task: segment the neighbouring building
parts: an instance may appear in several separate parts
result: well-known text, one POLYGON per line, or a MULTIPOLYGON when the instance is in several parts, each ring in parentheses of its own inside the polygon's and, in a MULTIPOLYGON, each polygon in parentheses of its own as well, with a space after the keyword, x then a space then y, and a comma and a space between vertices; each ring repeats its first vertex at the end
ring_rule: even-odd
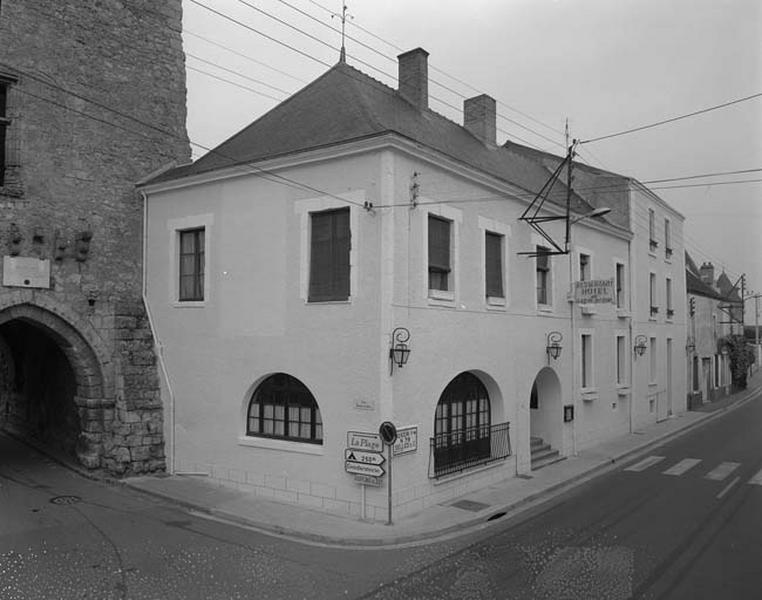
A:
MULTIPOLYGON (((195 473, 272 498, 382 520, 387 516, 387 491, 377 432, 382 421, 393 421, 401 435, 394 451, 394 515, 406 514, 569 455, 685 407, 683 360, 674 359, 675 375, 668 374, 669 356, 685 343, 684 307, 671 299, 684 297, 681 217, 635 181, 625 179, 609 215, 591 216, 610 196, 569 191, 573 230, 569 254, 551 254, 553 240, 564 242, 567 190, 559 180, 541 213, 555 218, 541 232, 520 219, 561 159, 512 144, 497 145, 495 101, 485 94, 464 101, 463 127, 428 108, 427 53, 421 48, 399 55, 399 88, 385 86, 342 61, 195 163, 163 173, 139 187, 146 197, 146 295, 160 351, 169 469, 176 473, 195 473), (677 239, 658 255, 650 249, 644 223, 650 206, 673 225, 677 239), (659 274, 661 314, 635 306, 650 271, 659 274), (654 358, 634 361, 634 334, 648 333, 654 358), (392 357, 404 355, 408 362, 400 367, 392 357)), ((588 178, 605 180, 615 175, 590 171, 588 178)))
POLYGON ((180 0, 157 3, 143 0, 60 2, 52 0, 9 0, 0 6, 0 244, 3 253, 0 293, 0 428, 61 448, 89 468, 102 468, 115 473, 147 472, 164 469, 163 414, 151 332, 142 299, 143 204, 134 183, 172 160, 185 161, 191 156, 185 128, 185 83, 180 0))
POLYGON ((722 397, 730 392, 732 382, 728 352, 720 341, 734 332, 730 311, 734 309, 718 285, 719 279, 728 277, 723 273, 716 280, 714 266, 707 261, 698 267, 690 255, 685 252, 687 299, 687 307, 689 320, 687 348, 688 397, 690 409, 722 397))

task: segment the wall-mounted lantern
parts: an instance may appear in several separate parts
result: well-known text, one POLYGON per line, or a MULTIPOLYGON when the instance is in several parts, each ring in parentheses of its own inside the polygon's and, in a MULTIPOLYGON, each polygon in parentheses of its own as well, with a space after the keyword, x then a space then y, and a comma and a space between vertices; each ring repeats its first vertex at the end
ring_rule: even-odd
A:
POLYGON ((695 343, 693 338, 689 336, 687 339, 686 347, 686 351, 688 354, 692 354, 695 350, 695 343))
POLYGON ((562 348, 560 343, 562 340, 562 334, 556 330, 547 334, 546 339, 546 352, 548 356, 548 362, 550 365, 550 359, 556 360, 560 356, 562 348))
POLYGON ((646 336, 642 335, 638 335, 635 339, 634 351, 636 356, 643 356, 647 348, 646 344, 647 340, 646 336))
POLYGON ((398 327, 393 330, 391 338, 391 346, 389 351, 390 365, 390 376, 393 372, 393 369, 395 364, 400 368, 404 367, 408 360, 410 352, 410 349, 407 343, 410 338, 410 334, 409 330, 403 327, 398 327))

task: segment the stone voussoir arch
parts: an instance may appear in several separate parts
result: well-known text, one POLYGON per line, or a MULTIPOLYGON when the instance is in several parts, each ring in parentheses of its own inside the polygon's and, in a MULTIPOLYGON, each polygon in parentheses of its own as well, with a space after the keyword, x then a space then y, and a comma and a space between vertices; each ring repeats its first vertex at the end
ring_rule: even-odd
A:
POLYGON ((110 353, 105 344, 89 320, 58 301, 53 297, 30 290, 20 290, 0 299, 0 325, 11 320, 19 320, 44 329, 57 343, 68 359, 76 376, 78 402, 83 408, 104 407, 114 404, 114 381, 113 370, 107 367, 111 365, 110 353))

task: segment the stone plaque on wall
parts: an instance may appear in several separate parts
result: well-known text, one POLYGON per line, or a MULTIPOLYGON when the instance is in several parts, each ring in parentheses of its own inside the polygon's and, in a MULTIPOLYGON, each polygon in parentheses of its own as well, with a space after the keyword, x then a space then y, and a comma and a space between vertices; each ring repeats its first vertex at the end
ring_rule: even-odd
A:
POLYGON ((9 286, 31 288, 42 288, 46 289, 50 288, 50 261, 46 259, 45 260, 34 257, 18 257, 4 256, 3 263, 3 286, 9 286))

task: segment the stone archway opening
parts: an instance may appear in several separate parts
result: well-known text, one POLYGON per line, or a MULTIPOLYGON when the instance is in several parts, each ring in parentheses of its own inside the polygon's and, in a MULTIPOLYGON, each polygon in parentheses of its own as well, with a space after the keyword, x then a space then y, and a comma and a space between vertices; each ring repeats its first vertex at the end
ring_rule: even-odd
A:
POLYGON ((103 454, 103 436, 108 418, 107 403, 104 399, 100 365, 92 349, 74 327, 53 313, 32 305, 16 305, 0 312, 0 427, 50 448, 54 452, 67 455, 88 468, 100 467, 103 454))
POLYGON ((561 396, 561 386, 557 375, 550 367, 544 367, 537 375, 533 383, 530 394, 530 441, 533 469, 546 463, 546 458, 553 458, 559 454, 558 449, 563 447, 563 412, 561 396))

